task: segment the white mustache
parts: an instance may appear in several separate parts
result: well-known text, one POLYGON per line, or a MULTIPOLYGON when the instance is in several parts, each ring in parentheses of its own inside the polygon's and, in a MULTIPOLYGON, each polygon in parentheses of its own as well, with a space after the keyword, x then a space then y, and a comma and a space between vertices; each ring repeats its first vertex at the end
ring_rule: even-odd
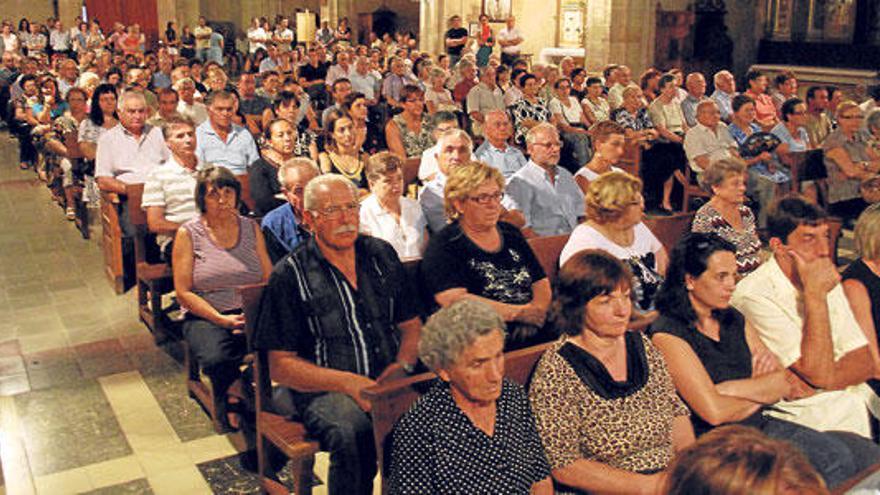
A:
POLYGON ((337 234, 352 233, 350 232, 356 233, 358 229, 355 226, 351 225, 345 225, 339 227, 333 231, 333 234, 337 234))

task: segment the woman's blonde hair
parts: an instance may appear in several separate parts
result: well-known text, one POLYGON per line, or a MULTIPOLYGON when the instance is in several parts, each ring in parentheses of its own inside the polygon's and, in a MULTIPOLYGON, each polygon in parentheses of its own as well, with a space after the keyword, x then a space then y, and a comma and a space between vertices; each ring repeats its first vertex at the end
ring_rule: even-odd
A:
POLYGON ((717 428, 704 435, 696 442, 681 452, 669 468, 666 493, 670 495, 710 494, 741 495, 775 495, 781 493, 796 493, 806 495, 828 494, 823 480, 802 453, 789 443, 767 437, 756 429, 740 425, 730 425, 717 428))
POLYGON ((872 260, 880 259, 880 202, 870 206, 862 212, 857 221, 854 232, 856 251, 861 258, 872 260))
POLYGON ((500 171, 483 162, 471 161, 455 167, 448 177, 444 192, 444 204, 446 215, 451 220, 459 219, 460 213, 455 206, 455 201, 466 200, 470 194, 487 180, 494 180, 502 192, 504 188, 504 178, 500 171))
POLYGON ((613 222, 620 218, 627 207, 640 200, 643 181, 625 172, 619 171, 612 171, 603 174, 596 179, 590 182, 585 195, 585 213, 587 218, 601 224, 613 222))
POLYGON ((839 119, 841 115, 845 112, 854 108, 859 110, 861 114, 861 109, 857 103, 851 100, 843 100, 838 106, 835 112, 835 117, 839 119))

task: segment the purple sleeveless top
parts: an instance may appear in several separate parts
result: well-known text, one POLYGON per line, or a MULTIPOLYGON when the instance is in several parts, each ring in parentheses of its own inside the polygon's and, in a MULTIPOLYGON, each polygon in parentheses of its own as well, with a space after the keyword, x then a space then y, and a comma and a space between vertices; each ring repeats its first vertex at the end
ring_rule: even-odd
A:
POLYGON ((260 259, 256 250, 255 224, 252 220, 238 216, 239 234, 237 243, 230 249, 225 249, 215 244, 210 237, 206 227, 199 217, 194 218, 182 225, 191 235, 193 246, 193 292, 207 301, 219 312, 223 312, 241 309, 242 301, 235 288, 240 286, 261 283, 263 275, 260 259))

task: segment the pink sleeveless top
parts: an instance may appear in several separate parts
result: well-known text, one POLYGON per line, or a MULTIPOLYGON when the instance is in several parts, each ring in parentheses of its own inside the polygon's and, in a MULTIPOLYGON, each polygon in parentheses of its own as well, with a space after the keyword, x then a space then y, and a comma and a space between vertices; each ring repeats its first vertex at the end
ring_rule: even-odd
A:
POLYGON ((193 247, 193 291, 209 303, 220 312, 224 312, 241 309, 241 300, 235 288, 240 286, 261 283, 263 275, 260 260, 256 247, 255 223, 248 218, 238 217, 239 225, 239 234, 237 243, 230 249, 225 249, 215 244, 209 236, 207 228, 199 216, 181 225, 189 232, 192 239, 193 247))

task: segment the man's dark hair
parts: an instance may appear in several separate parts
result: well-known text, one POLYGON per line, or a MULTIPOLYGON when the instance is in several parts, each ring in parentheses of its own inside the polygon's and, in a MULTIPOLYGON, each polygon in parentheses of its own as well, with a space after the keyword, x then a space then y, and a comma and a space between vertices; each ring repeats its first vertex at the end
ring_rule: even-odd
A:
POLYGON ((232 100, 234 97, 232 92, 224 90, 211 91, 205 98, 204 102, 206 106, 210 107, 214 101, 221 100, 232 100))
POLYGON ((810 86, 807 90, 805 97, 807 102, 816 99, 816 93, 820 91, 827 91, 827 88, 823 86, 810 86))
POLYGON ((343 77, 335 80, 332 85, 332 91, 335 93, 337 90, 339 85, 345 83, 351 84, 351 81, 347 78, 343 77))
POLYGON ((434 129, 442 123, 453 121, 457 123, 458 119, 456 115, 452 112, 446 111, 438 111, 432 116, 431 121, 431 128, 434 129))
POLYGON ((824 223, 827 218, 827 214, 823 209, 799 196, 791 195, 782 198, 773 203, 768 210, 767 225, 768 238, 779 238, 784 244, 788 242, 788 236, 801 225, 814 226, 824 223))
POLYGON ((661 91, 665 88, 667 84, 671 82, 674 84, 676 79, 674 75, 670 73, 665 73, 667 74, 662 75, 658 83, 658 87, 661 91))
POLYGON ((731 107, 734 112, 738 112, 740 108, 744 106, 749 103, 754 104, 754 100, 750 97, 744 94, 740 94, 736 96, 731 100, 731 107))
POLYGON ((805 103, 799 98, 790 98, 783 103, 780 110, 782 120, 787 122, 789 120, 789 116, 793 114, 797 105, 805 103))
POLYGON ((587 87, 591 86, 595 84, 602 84, 602 80, 600 78, 593 76, 592 76, 588 78, 587 79, 585 83, 587 87))

